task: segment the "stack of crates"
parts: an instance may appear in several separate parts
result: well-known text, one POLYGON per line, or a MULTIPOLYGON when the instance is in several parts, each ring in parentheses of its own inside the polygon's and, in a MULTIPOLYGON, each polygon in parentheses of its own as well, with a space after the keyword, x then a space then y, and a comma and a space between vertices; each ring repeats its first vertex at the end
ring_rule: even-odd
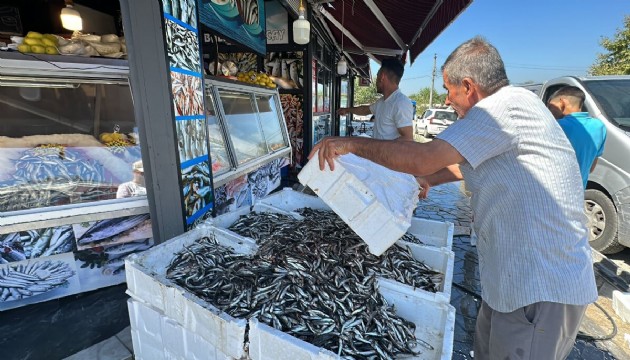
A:
MULTIPOLYGON (((165 278, 166 269, 175 254, 196 240, 204 236, 213 235, 221 244, 233 247, 238 253, 252 254, 258 249, 254 241, 227 230, 239 217, 251 211, 261 211, 293 214, 298 208, 330 209, 320 199, 288 189, 284 189, 258 202, 252 209, 246 208, 217 217, 207 224, 170 240, 139 255, 131 256, 126 262, 132 337, 136 359, 241 359, 264 360, 317 360, 338 359, 337 354, 310 344, 253 319, 235 319, 165 278)), ((454 258, 452 248, 453 224, 413 218, 410 231, 426 245, 400 243, 410 247, 415 258, 424 262, 430 267, 444 274, 444 282, 437 293, 431 293, 386 279, 379 279, 379 291, 389 303, 394 305, 398 315, 416 324, 416 336, 430 344, 434 350, 422 349, 422 354, 408 359, 450 359, 452 354, 455 316, 455 309, 449 304, 454 258)))

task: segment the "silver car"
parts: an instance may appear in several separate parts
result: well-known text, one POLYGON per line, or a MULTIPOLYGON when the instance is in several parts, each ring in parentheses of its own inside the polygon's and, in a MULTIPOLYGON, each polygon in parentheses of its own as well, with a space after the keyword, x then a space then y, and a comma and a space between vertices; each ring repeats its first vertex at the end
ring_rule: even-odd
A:
POLYGON ((597 77, 562 77, 547 81, 541 89, 539 95, 545 103, 556 90, 565 85, 575 86, 584 91, 586 97, 583 111, 589 112, 590 116, 601 120, 605 124, 607 131, 607 138, 603 155, 599 159, 594 171, 590 174, 585 194, 585 207, 589 222, 590 242, 593 248, 605 254, 613 254, 630 246, 630 76, 599 76, 597 77))
POLYGON ((457 115, 454 110, 448 109, 427 109, 419 119, 414 122, 414 132, 417 134, 421 134, 426 138, 436 135, 440 133, 455 121, 457 120, 457 115))

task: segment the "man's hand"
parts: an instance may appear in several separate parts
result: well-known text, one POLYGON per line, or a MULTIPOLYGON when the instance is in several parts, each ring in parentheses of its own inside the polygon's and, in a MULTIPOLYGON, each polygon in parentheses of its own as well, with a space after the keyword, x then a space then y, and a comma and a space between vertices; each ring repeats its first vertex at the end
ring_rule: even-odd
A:
POLYGON ((308 157, 310 160, 319 149, 318 157, 320 170, 325 170, 325 164, 327 161, 331 171, 334 170, 334 159, 339 156, 350 152, 350 145, 354 138, 340 137, 326 137, 314 146, 308 157))
POLYGON ((431 185, 426 178, 422 177, 415 177, 418 184, 419 184, 420 188, 420 192, 418 196, 419 199, 423 199, 427 198, 431 185))

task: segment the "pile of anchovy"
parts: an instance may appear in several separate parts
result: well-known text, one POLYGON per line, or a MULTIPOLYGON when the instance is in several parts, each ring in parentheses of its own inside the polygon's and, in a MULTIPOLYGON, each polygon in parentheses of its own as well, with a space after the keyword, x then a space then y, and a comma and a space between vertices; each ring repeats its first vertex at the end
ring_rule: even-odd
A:
POLYGON ((259 247, 255 255, 239 254, 209 238, 202 238, 177 254, 167 269, 167 277, 218 308, 236 318, 255 318, 286 333, 337 353, 341 358, 391 359, 400 354, 418 355, 419 346, 432 349, 431 345, 414 337, 415 325, 395 314, 395 310, 380 294, 377 287, 377 277, 389 278, 411 286, 435 292, 444 277, 413 258, 409 249, 394 245, 380 257, 370 254, 365 243, 333 212, 303 209, 297 212, 305 218, 298 220, 288 215, 269 213, 249 213, 229 228, 241 235, 255 239, 259 247))

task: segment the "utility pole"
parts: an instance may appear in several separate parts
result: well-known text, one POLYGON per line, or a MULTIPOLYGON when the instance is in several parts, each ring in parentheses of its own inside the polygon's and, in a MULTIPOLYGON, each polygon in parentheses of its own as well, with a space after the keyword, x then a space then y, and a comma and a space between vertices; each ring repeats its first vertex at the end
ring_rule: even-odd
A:
POLYGON ((434 61, 432 74, 432 78, 430 90, 429 107, 430 108, 432 108, 433 97, 434 87, 434 81, 436 73, 436 60, 437 56, 438 55, 434 54, 434 61))

